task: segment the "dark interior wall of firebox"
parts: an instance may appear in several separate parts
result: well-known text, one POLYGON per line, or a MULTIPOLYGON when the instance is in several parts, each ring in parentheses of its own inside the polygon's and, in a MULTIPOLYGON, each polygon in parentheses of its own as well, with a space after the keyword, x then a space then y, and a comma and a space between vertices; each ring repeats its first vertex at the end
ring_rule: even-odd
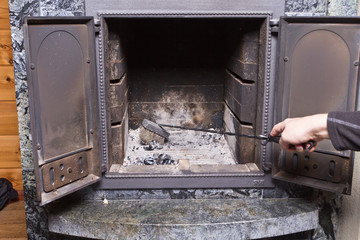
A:
POLYGON ((140 19, 122 22, 119 33, 124 41, 124 47, 128 62, 130 83, 129 108, 129 118, 132 127, 136 127, 145 118, 161 123, 202 127, 207 128, 222 128, 224 107, 223 100, 223 85, 224 77, 223 64, 228 54, 224 27, 224 23, 210 19, 178 19, 140 19))
MULTIPOLYGON (((258 60, 260 19, 204 18, 194 18, 190 19, 182 18, 119 18, 106 20, 108 30, 105 38, 106 46, 106 76, 109 96, 108 113, 111 117, 108 123, 112 126, 108 135, 112 142, 109 147, 111 163, 121 163, 125 146, 127 130, 127 120, 131 128, 136 128, 141 122, 145 118, 161 123, 202 127, 207 128, 221 128, 247 134, 254 134, 257 98, 258 60)), ((230 146, 233 154, 240 163, 254 162, 254 142, 250 139, 227 137, 230 146)))
MULTIPOLYGON (((256 135, 257 102, 258 98, 259 66, 260 27, 259 21, 258 23, 248 24, 243 27, 243 31, 235 44, 236 48, 232 52, 231 56, 227 64, 224 87, 225 113, 224 119, 226 131, 234 131, 241 134, 256 135)), ((235 157, 239 163, 245 163, 254 162, 255 145, 256 143, 254 139, 244 138, 245 137, 225 136, 235 157)))
MULTIPOLYGON (((105 31, 108 33, 104 35, 105 49, 105 79, 107 98, 107 112, 108 138, 109 145, 108 143, 109 157, 108 168, 110 168, 112 164, 122 164, 123 162, 126 146, 128 130, 128 94, 129 90, 127 69, 125 56, 123 52, 119 35, 111 31, 105 31)), ((105 29, 108 29, 108 25, 105 23, 105 29)))

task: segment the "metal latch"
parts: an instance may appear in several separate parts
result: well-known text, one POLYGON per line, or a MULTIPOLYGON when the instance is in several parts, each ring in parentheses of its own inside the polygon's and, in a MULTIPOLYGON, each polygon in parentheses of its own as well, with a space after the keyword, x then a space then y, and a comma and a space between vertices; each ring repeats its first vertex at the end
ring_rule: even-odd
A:
POLYGON ((99 33, 100 31, 100 19, 98 18, 94 18, 94 29, 95 33, 99 33))
POLYGON ((279 31, 279 19, 271 19, 269 23, 270 24, 271 32, 276 33, 280 32, 279 31))

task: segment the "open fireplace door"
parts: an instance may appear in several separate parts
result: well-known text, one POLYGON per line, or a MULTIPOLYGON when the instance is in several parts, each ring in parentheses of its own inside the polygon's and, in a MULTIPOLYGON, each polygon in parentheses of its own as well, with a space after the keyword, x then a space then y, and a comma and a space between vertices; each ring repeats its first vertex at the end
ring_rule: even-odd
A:
MULTIPOLYGON (((277 122, 290 117, 299 117, 308 115, 333 111, 355 111, 357 106, 359 51, 360 25, 360 18, 333 18, 285 17, 280 19, 278 76, 277 80, 275 120, 277 122)), ((329 140, 320 142, 317 147, 318 152, 308 153, 295 153, 281 150, 279 146, 275 146, 273 169, 273 178, 338 193, 350 194, 351 188, 354 153, 349 151, 336 151, 329 140)))
POLYGON ((99 122, 97 92, 95 48, 94 40, 95 39, 93 17, 78 17, 74 18, 26 18, 24 25, 25 33, 26 55, 30 100, 31 122, 31 130, 33 145, 33 153, 38 199, 41 205, 45 204, 100 180, 101 175, 100 164, 98 122, 99 122))

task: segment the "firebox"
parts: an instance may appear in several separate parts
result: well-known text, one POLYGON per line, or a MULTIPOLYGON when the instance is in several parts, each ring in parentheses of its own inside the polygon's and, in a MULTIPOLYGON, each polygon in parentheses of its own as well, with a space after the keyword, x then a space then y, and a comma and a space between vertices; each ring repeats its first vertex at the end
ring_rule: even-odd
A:
POLYGON ((254 135, 261 133, 261 125, 263 102, 263 90, 265 62, 260 56, 265 55, 267 38, 266 17, 262 16, 256 17, 241 16, 236 18, 143 18, 119 18, 109 17, 104 19, 103 24, 105 29, 104 38, 106 96, 108 116, 107 120, 109 149, 107 167, 111 173, 118 172, 126 174, 162 173, 181 174, 242 173, 253 173, 258 174, 261 167, 260 144, 252 139, 200 132, 189 131, 167 128, 170 133, 169 141, 159 148, 148 152, 140 143, 138 128, 144 118, 158 123, 209 129, 218 129, 254 135), (155 154, 166 154, 175 161, 168 166, 148 166, 143 164, 143 158, 151 157, 155 154))
POLYGON ((216 130, 252 135, 268 134, 273 123, 285 118, 338 110, 355 110, 358 79, 358 65, 359 55, 356 37, 359 33, 359 18, 327 18, 285 17, 275 21, 270 12, 100 12, 94 23, 93 17, 53 18, 26 18, 25 27, 29 88, 31 99, 31 124, 39 201, 43 204, 99 181, 97 187, 105 189, 184 188, 233 188, 237 187, 268 188, 274 186, 273 178, 333 191, 350 194, 352 174, 353 153, 336 151, 328 141, 319 144, 317 153, 287 153, 274 144, 262 145, 259 140, 243 137, 166 128, 171 133, 168 141, 151 149, 139 140, 139 128, 143 119, 149 119, 157 123, 216 130), (159 158, 168 159, 160 164, 159 158))

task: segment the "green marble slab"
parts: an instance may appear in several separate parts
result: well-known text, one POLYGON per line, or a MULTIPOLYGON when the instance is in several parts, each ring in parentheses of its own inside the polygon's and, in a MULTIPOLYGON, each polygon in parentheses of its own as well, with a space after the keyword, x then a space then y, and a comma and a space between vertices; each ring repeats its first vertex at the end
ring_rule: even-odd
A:
POLYGON ((99 239, 218 239, 254 239, 277 236, 306 231, 318 228, 318 206, 301 199, 204 199, 200 200, 178 199, 154 199, 152 200, 111 200, 106 204, 102 201, 84 201, 65 205, 59 204, 52 207, 49 211, 49 230, 58 233, 75 236, 99 239))

